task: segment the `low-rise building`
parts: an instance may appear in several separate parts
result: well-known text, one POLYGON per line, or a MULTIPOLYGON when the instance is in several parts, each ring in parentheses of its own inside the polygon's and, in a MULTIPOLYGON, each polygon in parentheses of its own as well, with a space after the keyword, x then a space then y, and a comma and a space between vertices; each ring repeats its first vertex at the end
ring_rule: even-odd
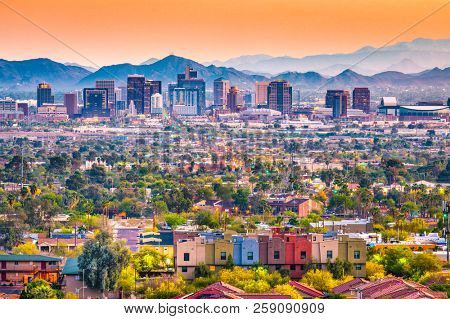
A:
POLYGON ((52 283, 56 283, 58 279, 61 266, 61 259, 59 258, 40 255, 25 255, 12 254, 8 255, 0 255, 0 284, 8 284, 18 285, 27 283, 35 279, 42 279, 52 283))
POLYGON ((366 243, 364 239, 351 237, 348 235, 338 235, 338 257, 342 260, 350 262, 352 265, 352 275, 355 277, 366 277, 366 266, 367 252, 366 243))

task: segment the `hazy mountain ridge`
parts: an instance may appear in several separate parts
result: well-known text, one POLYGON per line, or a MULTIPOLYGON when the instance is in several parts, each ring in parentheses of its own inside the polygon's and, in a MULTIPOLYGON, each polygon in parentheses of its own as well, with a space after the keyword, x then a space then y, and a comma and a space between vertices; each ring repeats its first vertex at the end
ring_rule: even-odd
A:
POLYGON ((18 90, 25 90, 36 87, 38 83, 45 81, 60 88, 70 88, 76 85, 77 82, 91 73, 91 72, 81 67, 75 66, 69 66, 44 58, 37 58, 39 59, 34 59, 19 61, 14 61, 0 60, 0 85, 3 89, 18 90))
POLYGON ((421 71, 435 67, 444 68, 450 66, 450 39, 435 40, 418 38, 410 42, 401 42, 378 49, 373 47, 367 46, 350 53, 329 54, 313 55, 300 58, 291 57, 287 56, 283 57, 273 57, 262 55, 249 55, 240 57, 236 57, 223 62, 216 61, 216 65, 224 65, 229 67, 233 67, 239 70, 243 69, 255 72, 276 74, 291 71, 302 72, 313 71, 329 75, 335 75, 356 64, 358 65, 352 69, 365 75, 371 75, 388 70, 400 71, 406 73, 421 71), (405 58, 420 67, 411 69, 411 64, 400 64, 405 58), (329 72, 326 70, 330 68, 329 72))
MULTIPOLYGON (((433 86, 446 88, 450 86, 450 68, 434 68, 425 71, 408 74, 396 71, 386 71, 369 76, 347 69, 332 77, 325 76, 317 72, 300 72, 292 71, 281 73, 275 76, 269 76, 265 74, 252 74, 248 71, 240 71, 234 68, 218 67, 213 65, 205 66, 195 61, 181 57, 170 55, 149 65, 135 65, 127 63, 105 66, 92 73, 78 66, 69 66, 46 59, 37 59, 21 61, 12 61, 0 60, 0 90, 17 90, 32 91, 36 89, 37 83, 44 81, 51 83, 55 90, 59 91, 76 88, 91 87, 95 85, 95 80, 102 79, 112 79, 116 81, 116 86, 126 86, 127 76, 131 74, 143 74, 147 79, 161 80, 165 90, 168 83, 175 82, 178 74, 183 73, 187 64, 198 71, 199 76, 205 80, 208 88, 212 89, 213 81, 217 78, 222 77, 229 80, 232 85, 236 85, 243 89, 254 89, 254 82, 281 79, 287 80, 295 87, 303 89, 348 88, 357 86, 380 87, 410 87, 433 86)), ((411 65, 408 60, 403 63, 411 65)))

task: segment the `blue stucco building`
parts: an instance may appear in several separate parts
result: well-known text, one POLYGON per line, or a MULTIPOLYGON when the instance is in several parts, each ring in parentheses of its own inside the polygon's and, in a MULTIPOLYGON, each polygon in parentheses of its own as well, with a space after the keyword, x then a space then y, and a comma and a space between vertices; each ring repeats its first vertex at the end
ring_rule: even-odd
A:
POLYGON ((259 259, 259 245, 257 239, 253 238, 244 238, 246 237, 236 235, 232 237, 233 247, 233 261, 235 265, 244 266, 250 266, 256 263, 258 263, 259 259))

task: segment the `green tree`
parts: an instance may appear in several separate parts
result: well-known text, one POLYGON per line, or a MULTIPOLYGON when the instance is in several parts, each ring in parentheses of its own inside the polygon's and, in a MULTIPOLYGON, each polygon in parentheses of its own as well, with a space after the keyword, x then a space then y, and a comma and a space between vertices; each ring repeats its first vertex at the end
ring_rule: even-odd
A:
POLYGON ((40 279, 36 279, 25 286, 20 295, 20 299, 59 299, 59 293, 54 289, 51 286, 47 281, 40 279))
POLYGON ((306 284, 318 290, 326 292, 331 292, 333 287, 335 286, 335 282, 331 273, 327 271, 323 270, 312 269, 307 272, 303 277, 301 281, 301 282, 306 284))
POLYGON ((166 213, 168 214, 164 214, 164 218, 167 224, 173 229, 177 228, 177 227, 186 223, 186 219, 182 216, 180 214, 174 213, 166 213))
POLYGON ((130 251, 124 246, 123 242, 114 242, 109 234, 105 232, 101 232, 93 239, 86 242, 84 246, 83 252, 78 259, 79 267, 80 269, 85 271, 85 279, 88 286, 92 288, 100 289, 102 291, 110 291, 116 288, 116 284, 121 272, 128 264, 130 260, 130 251))
POLYGON ((15 254, 34 255, 39 253, 39 250, 36 245, 31 242, 28 242, 21 244, 13 248, 12 251, 15 254))
POLYGON ((386 249, 382 257, 382 263, 387 273, 400 277, 405 277, 409 275, 410 269, 410 264, 412 259, 414 255, 409 248, 402 246, 404 247, 395 247, 386 249))
POLYGON ((427 273, 437 272, 441 271, 442 267, 441 261, 436 255, 429 253, 421 253, 415 255, 412 259, 410 263, 410 269, 409 274, 412 279, 418 280, 427 273))

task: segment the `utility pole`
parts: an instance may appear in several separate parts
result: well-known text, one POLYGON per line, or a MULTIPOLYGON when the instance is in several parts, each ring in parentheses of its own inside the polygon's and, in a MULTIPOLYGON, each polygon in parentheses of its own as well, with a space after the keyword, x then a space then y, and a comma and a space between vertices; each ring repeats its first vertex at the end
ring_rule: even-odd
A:
POLYGON ((446 253, 447 265, 450 261, 450 250, 449 252, 450 244, 450 236, 449 232, 450 228, 450 219, 448 215, 449 209, 450 204, 448 202, 444 201, 442 203, 443 216, 444 220, 444 227, 446 242, 446 253))
POLYGON ((21 150, 21 189, 23 189, 24 185, 24 152, 23 145, 22 143, 21 150))

